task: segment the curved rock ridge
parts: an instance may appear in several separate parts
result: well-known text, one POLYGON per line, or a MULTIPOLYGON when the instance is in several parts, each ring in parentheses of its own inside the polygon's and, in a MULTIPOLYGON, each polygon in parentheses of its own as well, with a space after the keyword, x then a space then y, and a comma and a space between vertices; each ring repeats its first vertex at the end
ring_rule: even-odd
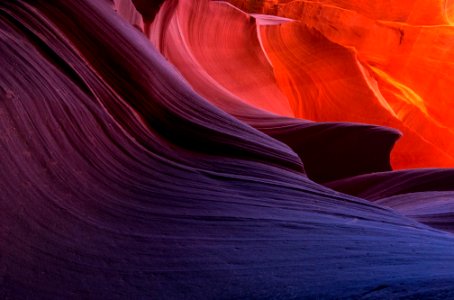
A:
POLYGON ((376 173, 363 175, 350 178, 346 178, 325 184, 327 186, 344 193, 367 199, 375 203, 386 206, 433 227, 454 232, 454 227, 452 219, 454 208, 454 195, 453 191, 454 183, 454 169, 414 169, 408 170, 376 173))
POLYGON ((444 192, 438 191, 436 192, 422 192, 412 193, 411 196, 406 194, 402 195, 398 195, 386 198, 379 199, 376 203, 390 207, 397 211, 417 220, 432 227, 447 231, 454 232, 454 194, 452 191, 444 192))
POLYGON ((378 126, 350 123, 308 122, 304 123, 300 121, 292 122, 277 119, 275 127, 259 128, 264 132, 288 145, 301 157, 305 171, 309 178, 317 182, 322 183, 358 175, 390 170, 389 156, 395 142, 400 136, 399 132, 378 126))
POLYGON ((373 201, 401 194, 429 191, 452 191, 454 188, 454 169, 413 169, 411 170, 403 170, 388 172, 382 172, 367 174, 326 183, 326 185, 336 190, 363 198, 373 201))
MULTIPOLYGON (((227 83, 227 78, 203 76, 205 71, 189 72, 196 80, 188 82, 139 29, 152 37, 155 31, 149 16, 141 18, 128 3, 91 0, 5 0, 0 3, 0 205, 0 298, 11 299, 158 299, 388 298, 393 297, 446 298, 453 297, 454 269, 454 235, 428 227, 383 205, 334 191, 310 180, 304 173, 301 158, 318 150, 307 144, 299 151, 299 134, 315 144, 377 151, 379 169, 386 167, 385 155, 398 135, 396 131, 370 125, 317 123, 281 117, 249 105, 255 100, 252 92, 227 83), (322 141, 323 137, 354 136, 358 130, 356 137, 371 134, 370 145, 344 145, 339 141, 322 141), (127 22, 114 11, 115 6, 120 14, 129 16, 127 22), (199 81, 204 78, 207 85, 206 90, 199 81), (240 89, 244 99, 236 95, 240 89)), ((268 72, 262 75, 271 84, 265 88, 278 93, 268 72)), ((167 48, 167 37, 161 34, 159 49, 167 48)), ((259 69, 266 70, 267 59, 261 56, 259 69)), ((333 150, 332 155, 349 152, 343 149, 333 150)), ((185 3, 165 2, 164 7, 185 3)))

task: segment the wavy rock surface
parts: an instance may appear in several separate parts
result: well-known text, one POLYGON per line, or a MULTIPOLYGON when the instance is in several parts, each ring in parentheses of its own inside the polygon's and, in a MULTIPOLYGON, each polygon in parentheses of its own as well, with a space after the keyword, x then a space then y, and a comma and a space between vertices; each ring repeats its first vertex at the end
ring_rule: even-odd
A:
MULTIPOLYGON (((195 72, 167 61, 145 35, 156 33, 149 17, 125 3, 115 2, 114 6, 128 21, 121 18, 107 1, 76 0, 36 1, 7 0, 0 3, 0 169, 0 270, 0 297, 8 299, 81 299, 156 298, 164 299, 241 298, 367 298, 414 297, 444 298, 453 296, 454 270, 454 238, 451 234, 433 229, 382 205, 331 190, 310 180, 302 170, 309 141, 318 141, 309 153, 315 153, 321 145, 335 145, 330 153, 353 153, 348 149, 375 149, 369 145, 350 146, 338 141, 323 141, 324 137, 349 136, 360 139, 368 134, 373 136, 381 163, 369 169, 386 169, 385 155, 398 135, 395 131, 379 127, 353 124, 321 124, 281 117, 258 109, 253 90, 233 85, 227 76, 201 63, 211 53, 204 53, 200 59, 182 59, 194 50, 179 53, 182 63, 200 63, 195 72)), ((325 181, 366 172, 365 168, 355 172, 332 168, 341 174, 330 177, 325 164, 325 181)), ((279 93, 268 70, 258 78, 269 84, 261 90, 279 93)), ((259 57, 255 71, 267 69, 266 60, 259 57)), ((159 49, 164 50, 171 40, 161 34, 159 49)), ((238 57, 238 52, 227 49, 223 54, 238 57)), ((235 13, 216 3, 222 9, 215 13, 235 13)), ((162 8, 178 6, 170 0, 162 8)), ((243 28, 241 22, 234 21, 235 28, 243 28)), ((254 83, 249 73, 244 82, 254 83)), ((166 14, 167 23, 173 14, 166 14)), ((254 90, 263 87, 257 83, 254 90)))

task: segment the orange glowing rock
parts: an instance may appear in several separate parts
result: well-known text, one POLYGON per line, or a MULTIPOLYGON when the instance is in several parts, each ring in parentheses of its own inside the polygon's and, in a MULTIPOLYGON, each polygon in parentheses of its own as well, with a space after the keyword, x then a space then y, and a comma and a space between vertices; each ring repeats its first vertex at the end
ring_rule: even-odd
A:
POLYGON ((454 113, 453 64, 454 28, 449 25, 454 10, 453 1, 407 1, 399 2, 341 1, 321 0, 317 1, 264 1, 260 7, 247 6, 247 1, 232 1, 248 11, 258 11, 296 19, 295 25, 286 24, 260 29, 267 54, 271 58, 278 83, 289 99, 296 116, 317 121, 353 121, 371 123, 395 127, 403 132, 404 136, 397 144, 392 156, 392 163, 395 168, 454 166, 454 113))
POLYGON ((450 149, 454 152, 453 139, 447 139, 442 143, 434 144, 440 132, 445 136, 452 137, 451 133, 436 122, 428 115, 423 100, 410 89, 389 77, 377 68, 373 69, 362 64, 354 51, 331 42, 318 32, 299 23, 295 22, 276 26, 265 26, 261 28, 262 38, 265 49, 272 62, 279 85, 291 101, 292 107, 297 117, 319 121, 348 121, 374 123, 400 129, 405 135, 397 144, 394 152, 393 162, 395 167, 453 164, 454 162, 445 150, 450 149))

